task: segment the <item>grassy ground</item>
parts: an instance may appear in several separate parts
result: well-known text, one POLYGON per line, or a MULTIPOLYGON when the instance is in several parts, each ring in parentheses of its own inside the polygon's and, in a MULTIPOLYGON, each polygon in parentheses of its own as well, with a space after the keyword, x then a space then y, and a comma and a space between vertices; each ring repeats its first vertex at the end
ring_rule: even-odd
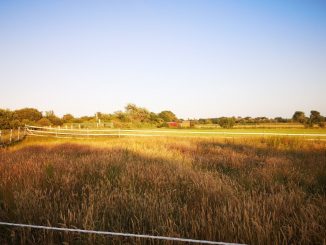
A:
MULTIPOLYGON (((260 123, 258 124, 237 124, 233 127, 236 128, 262 128, 260 129, 269 128, 304 128, 304 126, 303 124, 293 123, 260 123)), ((198 124, 194 126, 197 128, 219 128, 221 127, 217 124, 198 124)))
MULTIPOLYGON (((218 138, 175 138, 171 137, 155 138, 117 138, 88 140, 64 139, 30 138, 19 144, 7 149, 0 150, 0 220, 5 221, 112 231, 183 237, 231 242, 255 244, 326 244, 326 141, 305 141, 301 139, 279 137, 222 139, 218 138)), ((0 227, 0 244, 49 244, 54 243, 85 244, 99 243, 118 244, 138 243, 147 244, 162 244, 156 241, 114 238, 101 236, 35 230, 31 229, 0 227)))

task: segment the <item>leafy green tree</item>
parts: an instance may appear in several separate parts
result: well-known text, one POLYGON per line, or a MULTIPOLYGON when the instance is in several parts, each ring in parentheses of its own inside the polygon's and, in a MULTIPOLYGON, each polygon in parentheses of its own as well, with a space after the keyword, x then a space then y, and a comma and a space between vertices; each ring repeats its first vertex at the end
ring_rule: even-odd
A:
POLYGON ((13 112, 12 112, 9 110, 0 109, 0 129, 9 129, 11 127, 10 123, 13 119, 13 112))
POLYGON ((311 124, 317 124, 321 122, 323 122, 323 118, 320 114, 320 112, 313 110, 312 109, 309 120, 311 124))
POLYGON ((157 115, 166 122, 171 122, 178 121, 178 119, 175 114, 171 111, 166 110, 161 112, 157 115))
POLYGON ((59 126, 63 124, 62 120, 58 117, 55 115, 53 111, 46 111, 45 114, 46 115, 45 118, 46 118, 50 121, 52 125, 59 126))
POLYGON ((218 124, 223 128, 232 128, 235 124, 235 118, 231 117, 223 117, 218 120, 218 124))
POLYGON ((65 123, 72 123, 74 120, 75 119, 72 114, 66 114, 62 117, 62 121, 65 123))
POLYGON ((116 111, 114 114, 114 118, 115 118, 121 122, 130 122, 131 120, 129 116, 125 113, 122 111, 116 111))
POLYGON ((36 122, 42 118, 42 113, 36 109, 34 108, 25 108, 17 110, 14 111, 14 115, 15 119, 20 120, 18 121, 23 121, 23 119, 26 119, 33 122, 36 122))
POLYGON ((47 118, 41 118, 41 119, 37 121, 37 124, 41 126, 48 126, 52 125, 51 121, 47 118))
POLYGON ((155 113, 151 112, 150 115, 150 121, 153 123, 158 123, 160 124, 164 122, 162 118, 161 118, 155 113))
POLYGON ((125 107, 126 113, 130 118, 132 121, 145 122, 149 122, 150 120, 150 113, 146 108, 138 107, 134 104, 129 104, 125 107))
POLYGON ((301 111, 296 111, 292 117, 292 119, 294 122, 305 123, 306 123, 307 120, 306 119, 305 113, 301 111))

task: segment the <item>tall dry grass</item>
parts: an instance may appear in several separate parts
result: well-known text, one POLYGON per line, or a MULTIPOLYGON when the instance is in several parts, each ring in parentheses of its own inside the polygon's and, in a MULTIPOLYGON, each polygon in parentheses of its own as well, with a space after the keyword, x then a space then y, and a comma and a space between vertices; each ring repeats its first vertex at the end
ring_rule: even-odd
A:
MULTIPOLYGON (((326 142, 312 142, 286 138, 240 139, 150 138, 115 138, 117 139, 90 141, 86 142, 61 140, 52 141, 44 140, 40 142, 29 139, 22 144, 0 151, 0 220, 14 222, 88 229, 160 235, 254 244, 326 244, 326 142)), ((0 244, 7 244, 126 244, 131 243, 154 244, 167 244, 162 242, 148 240, 117 238, 103 236, 7 227, 1 226, 0 231, 0 244)))

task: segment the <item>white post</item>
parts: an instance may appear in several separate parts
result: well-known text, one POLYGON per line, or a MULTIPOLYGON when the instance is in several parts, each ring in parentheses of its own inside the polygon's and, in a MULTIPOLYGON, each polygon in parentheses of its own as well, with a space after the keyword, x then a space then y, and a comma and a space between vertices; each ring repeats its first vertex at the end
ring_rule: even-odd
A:
POLYGON ((10 131, 10 144, 12 141, 12 128, 10 131))

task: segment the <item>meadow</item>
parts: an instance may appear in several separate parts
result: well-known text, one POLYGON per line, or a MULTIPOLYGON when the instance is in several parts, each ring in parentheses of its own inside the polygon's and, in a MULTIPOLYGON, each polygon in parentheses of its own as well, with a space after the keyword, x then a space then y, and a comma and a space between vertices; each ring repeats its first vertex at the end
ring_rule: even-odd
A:
MULTIPOLYGON (((75 139, 57 139, 41 137, 28 137, 22 142, 11 147, 0 149, 0 217, 1 221, 86 229, 135 233, 252 244, 326 244, 326 142, 322 140, 310 141, 295 137, 238 137, 230 138, 208 137, 129 137, 81 140, 75 139)), ((150 240, 113 237, 0 226, 0 244, 170 244, 180 244, 150 240)))

